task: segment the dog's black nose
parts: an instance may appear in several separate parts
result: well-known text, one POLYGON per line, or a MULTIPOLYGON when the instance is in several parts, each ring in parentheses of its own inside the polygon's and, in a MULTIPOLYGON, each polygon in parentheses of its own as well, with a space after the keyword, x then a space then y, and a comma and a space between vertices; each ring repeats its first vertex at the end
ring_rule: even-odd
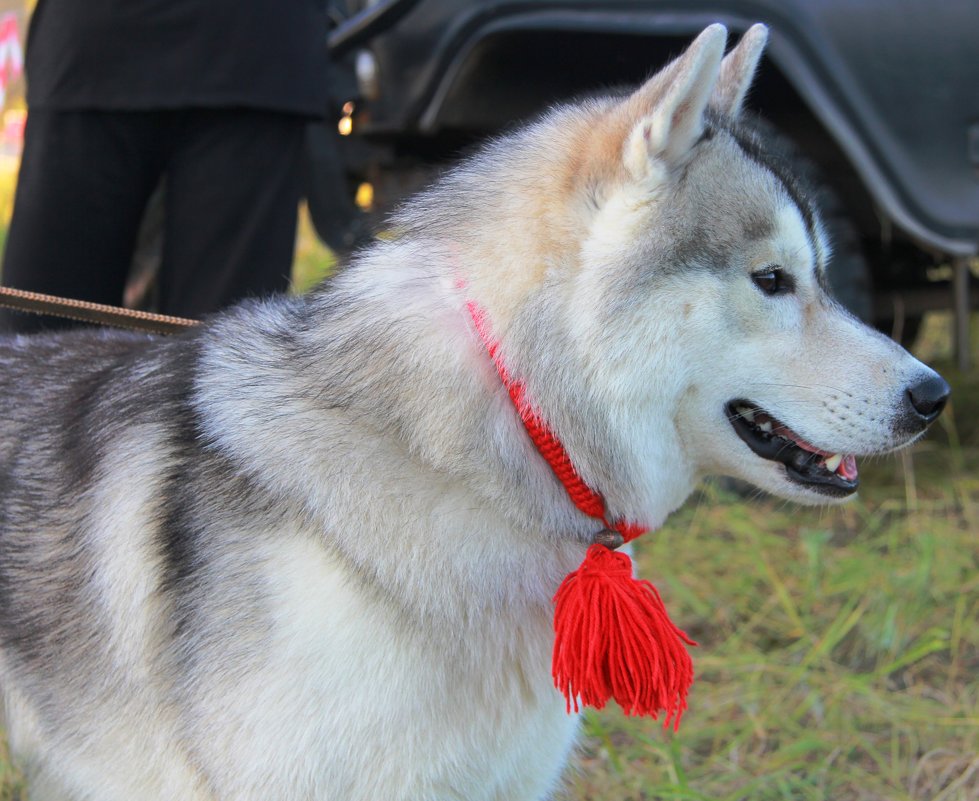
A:
POLYGON ((935 372, 905 390, 909 406, 923 423, 929 424, 937 418, 945 406, 951 391, 946 381, 935 372))

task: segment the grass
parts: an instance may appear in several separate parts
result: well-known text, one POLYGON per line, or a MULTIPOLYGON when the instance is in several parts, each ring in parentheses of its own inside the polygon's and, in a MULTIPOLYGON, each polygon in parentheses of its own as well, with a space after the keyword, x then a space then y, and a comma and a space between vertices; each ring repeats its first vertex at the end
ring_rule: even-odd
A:
MULTIPOLYGON (((745 500, 717 486, 707 486, 659 531, 637 543, 639 571, 658 582, 678 623, 700 642, 693 654, 698 675, 679 734, 664 730, 655 722, 625 718, 616 708, 586 715, 584 750, 565 797, 570 801, 641 801, 649 799, 712 801, 976 801, 979 797, 979 433, 979 375, 959 375, 942 364, 954 387, 953 403, 928 439, 898 458, 862 464, 863 488, 857 501, 836 510, 803 510, 772 499, 745 500)), ((936 316, 922 346, 927 351, 946 322, 936 316)))
POLYGON ((336 263, 335 256, 316 236, 307 206, 303 204, 300 211, 292 275, 292 290, 299 293, 308 291, 332 271, 336 263))
MULTIPOLYGON (((979 795, 979 374, 958 375, 949 367, 948 316, 931 315, 920 348, 922 357, 938 364, 954 385, 953 402, 927 439, 899 458, 861 464, 864 486, 856 502, 833 510, 806 510, 763 497, 746 500, 717 485, 707 485, 659 531, 638 541, 639 571, 657 582, 676 621, 701 643, 693 652, 698 675, 679 734, 663 730, 657 722, 626 718, 615 708, 585 715, 583 747, 562 799, 571 801, 977 801, 979 795)), ((302 292, 333 267, 332 255, 316 241, 306 214, 301 217, 293 286, 302 292)), ((0 801, 25 801, 22 778, 10 764, 0 736, 0 801)))
POLYGON ((12 213, 19 160, 0 155, 0 254, 2 254, 5 246, 9 221, 12 213))
MULTIPOLYGON (((954 388, 953 402, 928 438, 901 457, 861 464, 864 486, 857 501, 837 509, 803 509, 767 498, 744 499, 716 485, 707 485, 659 531, 638 541, 637 558, 642 574, 657 581, 676 620, 701 644, 693 651, 698 675, 679 734, 667 731, 654 721, 625 718, 616 708, 586 714, 583 747, 562 799, 571 801, 977 801, 979 793, 979 374, 960 375, 941 363, 954 388)), ((23 784, 0 750, 0 801, 25 801, 23 784)), ((922 350, 947 359, 947 345, 935 347, 948 321, 933 316, 922 350)))

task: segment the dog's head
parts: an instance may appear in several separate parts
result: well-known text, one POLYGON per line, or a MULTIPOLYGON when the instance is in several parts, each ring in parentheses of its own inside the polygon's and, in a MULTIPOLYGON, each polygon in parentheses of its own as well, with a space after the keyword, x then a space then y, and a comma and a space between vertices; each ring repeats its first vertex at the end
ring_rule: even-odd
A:
POLYGON ((684 55, 622 103, 619 112, 631 120, 622 139, 620 180, 609 183, 583 245, 587 255, 576 279, 621 312, 616 321, 592 319, 587 325, 633 327, 651 332, 649 342, 636 337, 632 351, 619 357, 634 362, 634 381, 672 384, 678 461, 689 460, 694 471, 730 474, 797 502, 826 502, 851 496, 858 484, 855 455, 885 452, 911 442, 939 415, 949 391, 939 376, 888 339, 850 316, 827 292, 826 266, 830 247, 820 223, 819 212, 783 159, 769 152, 762 137, 737 123, 738 113, 767 37, 763 26, 752 28, 724 60, 725 31, 718 25, 707 29, 684 55))
POLYGON ((783 161, 737 116, 768 36, 763 25, 754 26, 725 58, 726 29, 713 24, 677 59, 628 97, 598 99, 554 111, 524 132, 499 142, 452 179, 479 188, 468 194, 481 229, 466 235, 482 266, 468 276, 502 336, 504 350, 571 452, 585 478, 604 491, 614 512, 654 526, 684 498, 701 474, 737 476, 780 496, 806 503, 832 502, 852 495, 858 483, 855 456, 882 453, 913 442, 941 411, 949 390, 943 379, 896 344, 858 321, 828 295, 826 269, 830 248, 816 207, 783 161))

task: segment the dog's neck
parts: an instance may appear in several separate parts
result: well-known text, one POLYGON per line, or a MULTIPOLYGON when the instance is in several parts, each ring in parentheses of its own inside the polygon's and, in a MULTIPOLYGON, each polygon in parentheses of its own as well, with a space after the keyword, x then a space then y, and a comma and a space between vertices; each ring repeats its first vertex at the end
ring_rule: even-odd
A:
POLYGON ((477 335, 494 365, 519 417, 537 451, 550 468, 566 492, 570 501, 580 512, 602 524, 603 528, 596 536, 605 538, 606 544, 615 543, 614 548, 637 537, 645 530, 642 526, 632 525, 624 521, 610 522, 603 496, 585 483, 577 472, 567 451, 557 436, 551 430, 527 397, 524 383, 510 374, 500 350, 499 343, 493 338, 490 322, 484 309, 470 299, 466 305, 477 335))
MULTIPOLYGON (((446 585, 469 589, 459 594, 460 615, 463 603, 507 604, 519 599, 547 608, 558 583, 579 562, 600 525, 577 510, 531 442, 479 340, 474 335, 464 296, 453 283, 451 271, 409 252, 381 254, 375 264, 370 253, 311 298, 298 299, 296 317, 279 321, 226 320, 223 325, 262 326, 251 332, 228 330, 222 341, 269 337, 296 338, 296 352, 313 363, 236 363, 223 359, 204 359, 226 375, 208 386, 225 388, 228 399, 210 398, 207 408, 223 449, 248 454, 241 460, 276 478, 273 492, 300 500, 338 549, 397 593, 399 583, 410 570, 425 573, 414 585, 430 588, 434 598, 446 585), (379 506, 343 494, 357 472, 374 473, 380 463, 392 477, 391 492, 403 501, 379 506), (243 395, 238 388, 265 386, 264 373, 285 373, 278 383, 285 393, 272 399, 259 392, 243 395), (250 426, 283 428, 281 453, 269 447, 270 438, 256 436, 250 426), (378 507, 388 516, 354 528, 344 521, 378 507), (309 419, 312 431, 335 429, 328 444, 300 434, 309 419), (426 558, 404 559, 416 549, 426 558), (314 321, 296 330, 299 319, 314 321), (430 487, 447 488, 433 495, 430 487)), ((575 436, 573 443, 565 439, 577 467, 582 454, 588 480, 606 492, 607 482, 592 479, 616 472, 606 466, 622 456, 616 448, 595 454, 572 424, 563 426, 575 436)), ((555 377, 541 368, 531 389, 535 399, 555 377)), ((592 432, 600 451, 604 428, 592 432)), ((550 422, 554 400, 541 407, 550 422)), ((620 501, 611 511, 620 514, 630 506, 620 501)), ((213 347, 223 348, 219 331, 213 347)))

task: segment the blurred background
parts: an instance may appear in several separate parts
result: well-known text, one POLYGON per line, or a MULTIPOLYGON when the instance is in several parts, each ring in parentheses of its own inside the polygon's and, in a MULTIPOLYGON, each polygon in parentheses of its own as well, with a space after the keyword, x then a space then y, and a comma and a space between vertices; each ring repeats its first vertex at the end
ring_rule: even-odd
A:
MULTIPOLYGON (((654 722, 625 719, 617 709, 586 714, 584 752, 563 796, 568 800, 637 801, 648 799, 895 801, 977 801, 979 794, 979 387, 975 363, 979 217, 979 6, 970 2, 647 2, 400 0, 331 0, 333 65, 327 122, 310 129, 307 195, 297 235, 292 291, 305 291, 383 227, 384 213, 481 141, 564 98, 618 90, 655 71, 708 23, 722 20, 736 35, 760 18, 772 28, 771 45, 749 102, 759 125, 816 187, 835 246, 832 279, 836 292, 854 313, 899 340, 945 374, 953 386, 952 401, 927 439, 897 456, 861 464, 862 488, 857 500, 838 510, 802 510, 723 482, 707 484, 661 531, 638 542, 639 570, 657 582, 678 622, 700 642, 694 658, 699 673, 680 732, 664 731, 654 722)), ((9 220, 24 126, 23 48, 32 2, 0 0, 0 242, 9 220)), ((0 758, 0 800, 29 797, 15 771, 0 758)))

